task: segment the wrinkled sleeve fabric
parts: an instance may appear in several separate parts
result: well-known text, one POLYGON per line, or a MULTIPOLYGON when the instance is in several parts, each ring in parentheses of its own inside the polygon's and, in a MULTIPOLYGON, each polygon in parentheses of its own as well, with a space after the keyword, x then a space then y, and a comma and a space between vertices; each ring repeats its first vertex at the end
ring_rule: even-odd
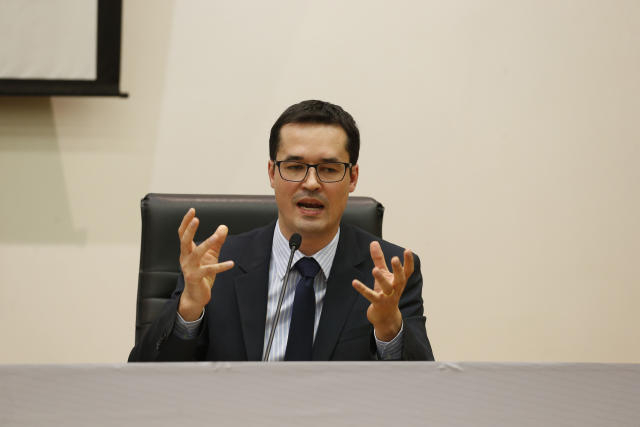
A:
POLYGON ((374 331, 374 336, 376 344, 378 358, 381 360, 401 360, 402 354, 403 338, 404 326, 402 325, 400 330, 396 336, 390 341, 385 341, 379 340, 374 331))
POLYGON ((423 280, 420 268, 420 260, 418 256, 414 254, 414 272, 409 278, 399 304, 403 319, 403 326, 401 360, 434 361, 434 355, 426 331, 426 318, 424 315, 424 309, 422 295, 422 290, 423 280))
POLYGON ((204 317, 205 310, 204 309, 200 317, 194 321, 187 321, 183 319, 179 312, 176 312, 176 320, 174 325, 174 329, 173 333, 178 337, 184 340, 194 339, 198 336, 201 328, 204 317))

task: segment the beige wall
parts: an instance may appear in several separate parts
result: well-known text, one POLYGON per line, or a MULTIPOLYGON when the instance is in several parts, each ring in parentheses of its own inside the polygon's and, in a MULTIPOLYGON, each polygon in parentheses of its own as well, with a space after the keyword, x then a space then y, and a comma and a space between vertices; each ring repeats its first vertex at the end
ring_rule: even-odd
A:
POLYGON ((361 176, 356 195, 373 195, 386 205, 384 237, 415 250, 422 257, 428 330, 438 360, 597 361, 640 362, 639 314, 640 288, 640 3, 636 1, 324 1, 279 0, 267 2, 126 0, 124 10, 122 88, 131 93, 130 99, 46 98, 0 98, 0 362, 124 362, 133 341, 140 227, 138 200, 148 192, 185 192, 270 194, 266 172, 268 131, 279 112, 301 99, 318 98, 341 104, 356 117, 362 131, 361 176))

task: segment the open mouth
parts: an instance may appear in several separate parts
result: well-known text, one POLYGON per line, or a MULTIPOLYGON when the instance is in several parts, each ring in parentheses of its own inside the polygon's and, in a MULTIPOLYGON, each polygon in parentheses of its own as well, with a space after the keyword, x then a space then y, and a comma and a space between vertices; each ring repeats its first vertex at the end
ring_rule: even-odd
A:
POLYGON ((297 203, 298 207, 306 211, 319 212, 324 209, 324 205, 320 202, 316 200, 302 200, 297 203))

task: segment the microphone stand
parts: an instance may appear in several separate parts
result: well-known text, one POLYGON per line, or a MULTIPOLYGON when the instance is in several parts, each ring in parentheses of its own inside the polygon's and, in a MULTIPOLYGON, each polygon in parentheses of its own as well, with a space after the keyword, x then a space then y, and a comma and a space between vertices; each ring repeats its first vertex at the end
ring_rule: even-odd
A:
POLYGON ((287 287, 292 261, 296 250, 300 247, 302 238, 299 233, 294 233, 289 240, 289 245, 291 249, 290 257, 289 258, 285 275, 277 306, 275 318, 271 328, 267 348, 262 360, 263 362, 268 361, 276 328, 278 323, 281 311, 281 307, 287 287))

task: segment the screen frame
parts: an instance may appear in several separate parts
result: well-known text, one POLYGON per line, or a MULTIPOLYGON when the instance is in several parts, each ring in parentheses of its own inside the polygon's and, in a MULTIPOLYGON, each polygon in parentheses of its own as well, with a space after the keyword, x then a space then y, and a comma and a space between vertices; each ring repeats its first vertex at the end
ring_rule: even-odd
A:
POLYGON ((0 96, 109 96, 125 97, 129 95, 119 91, 122 15, 122 0, 98 0, 97 53, 96 80, 27 79, 0 79, 0 96))

